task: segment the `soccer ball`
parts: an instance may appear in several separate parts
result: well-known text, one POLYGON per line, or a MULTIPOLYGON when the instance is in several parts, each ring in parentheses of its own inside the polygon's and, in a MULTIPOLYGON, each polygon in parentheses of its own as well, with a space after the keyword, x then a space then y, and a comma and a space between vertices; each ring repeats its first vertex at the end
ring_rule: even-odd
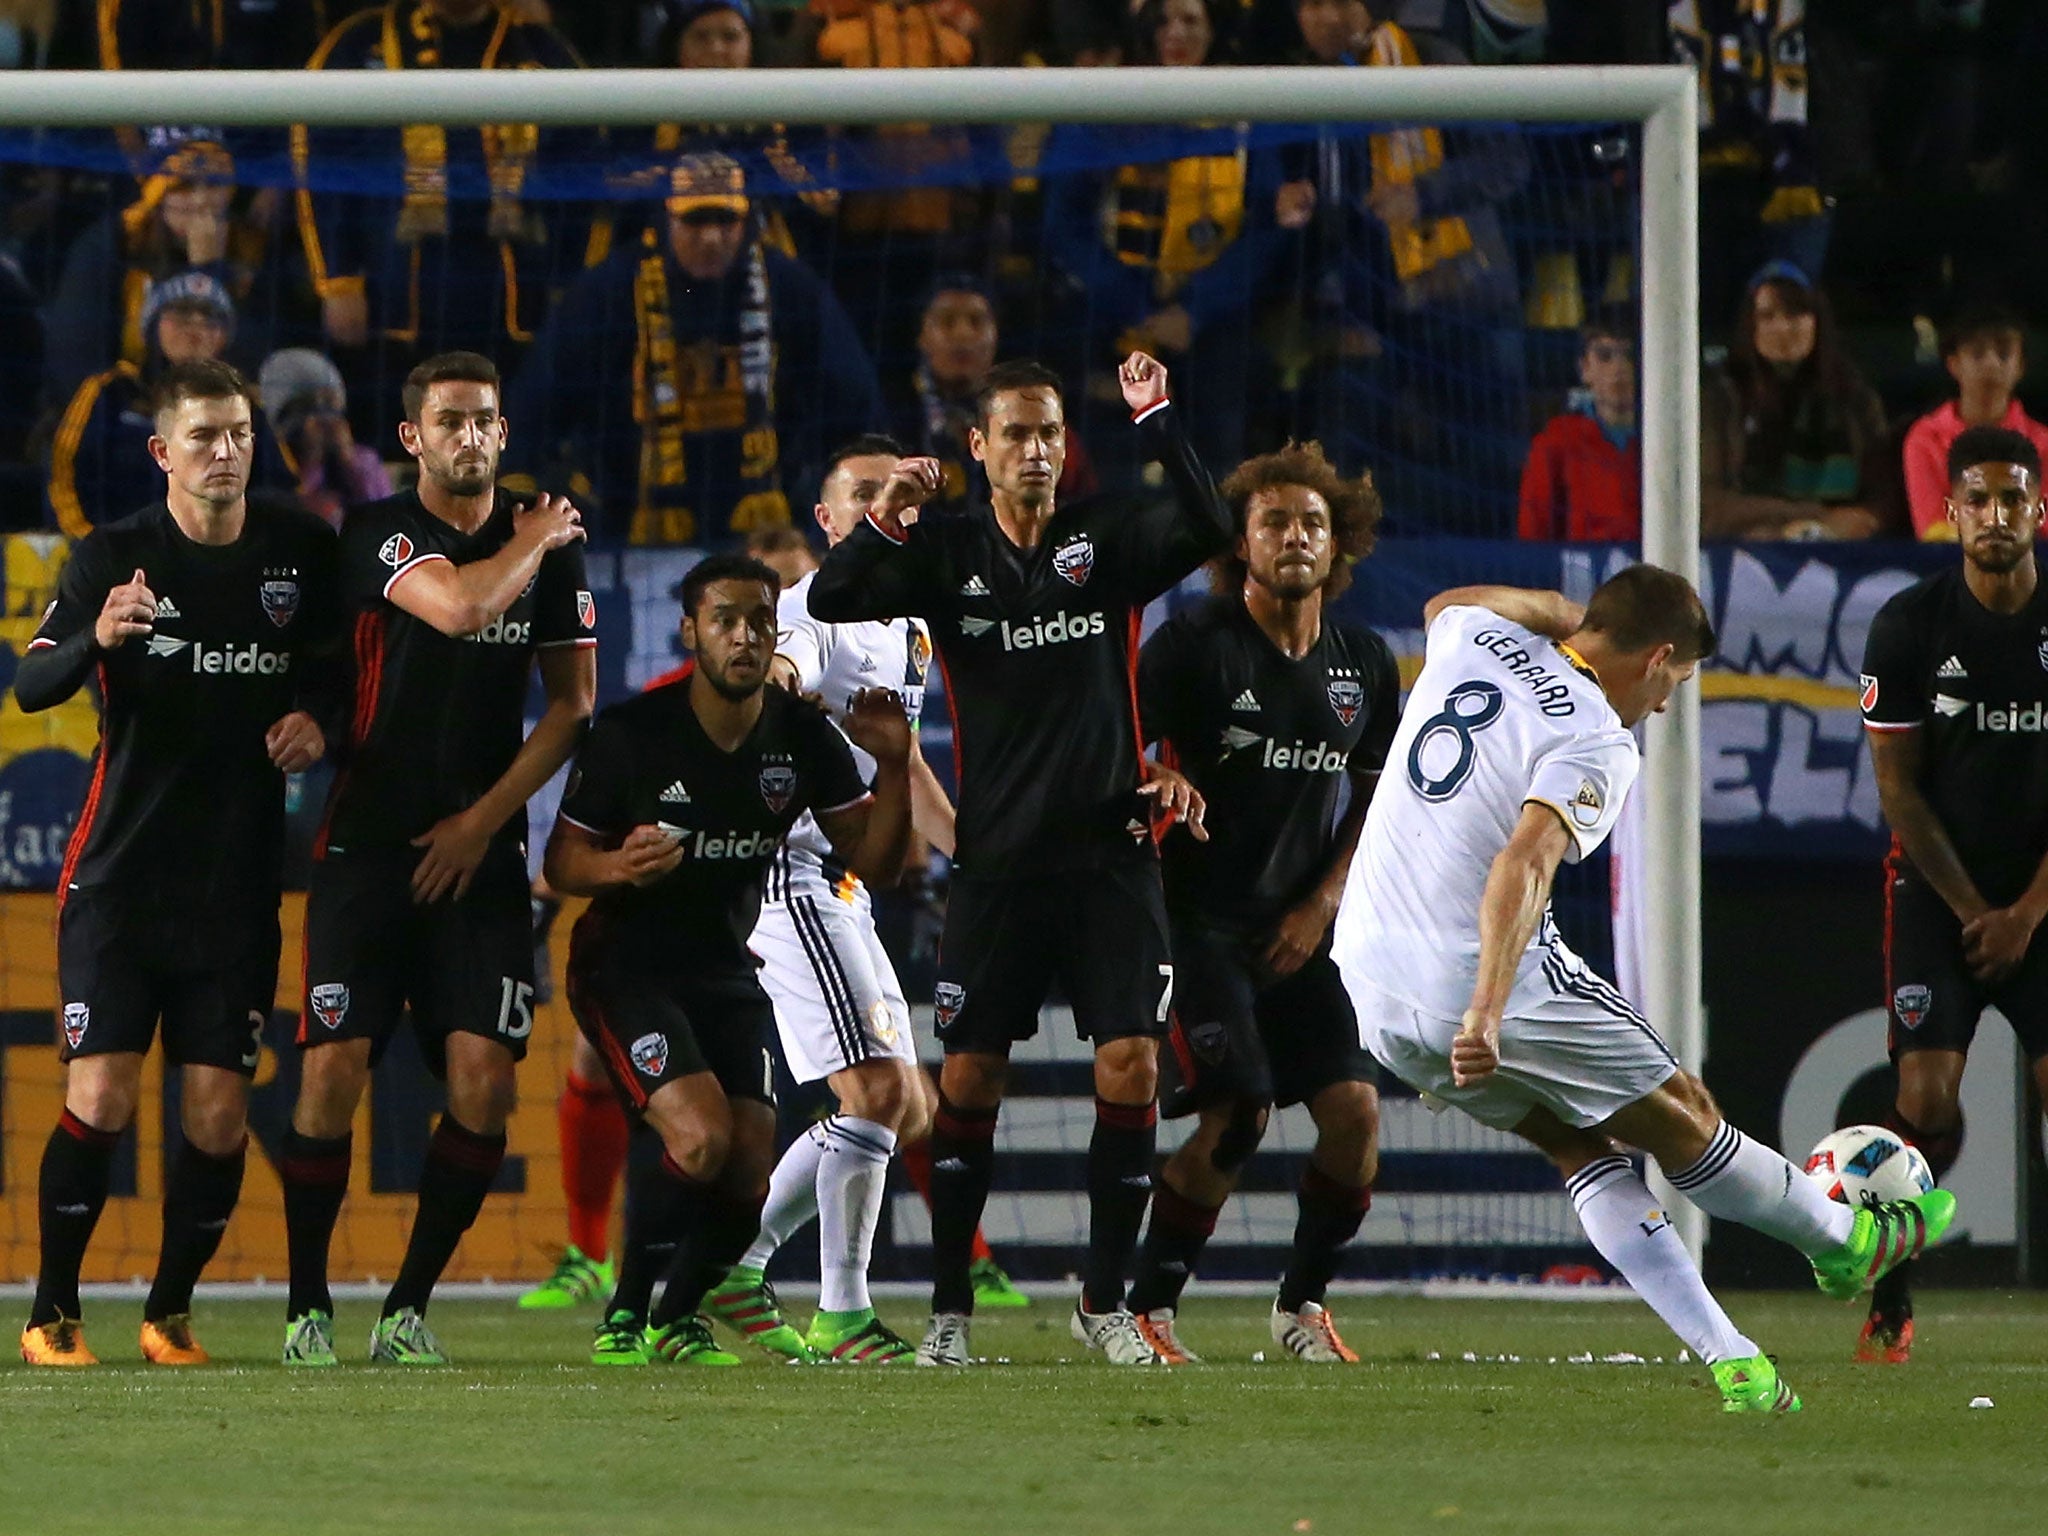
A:
POLYGON ((1805 1163, 1805 1172, 1823 1188, 1831 1199, 1855 1206, 1900 1200, 1932 1190, 1936 1181, 1923 1154, 1887 1128, 1871 1125, 1854 1125, 1833 1132, 1815 1147, 1805 1163))

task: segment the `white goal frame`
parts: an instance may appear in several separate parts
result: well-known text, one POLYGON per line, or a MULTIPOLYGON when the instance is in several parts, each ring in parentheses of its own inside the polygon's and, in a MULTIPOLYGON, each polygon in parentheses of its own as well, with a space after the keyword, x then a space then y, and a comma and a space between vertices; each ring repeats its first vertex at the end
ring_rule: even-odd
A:
MULTIPOLYGON (((428 118, 448 124, 641 125, 670 121, 832 124, 1062 122, 1127 123, 1365 121, 1640 122, 1640 400, 1645 559, 1699 581, 1697 81, 1681 66, 1416 68, 1021 69, 676 71, 672 70, 356 72, 256 71, 18 72, 0 88, 0 127, 93 128, 132 123, 201 123, 226 125, 393 126, 428 118)), ((1702 1069, 1706 1046, 1700 937, 1700 691, 1688 687, 1647 724, 1642 900, 1647 1009, 1690 1071, 1702 1069)), ((1704 1247, 1705 1218, 1678 1201, 1679 1227, 1695 1255, 1704 1247)))

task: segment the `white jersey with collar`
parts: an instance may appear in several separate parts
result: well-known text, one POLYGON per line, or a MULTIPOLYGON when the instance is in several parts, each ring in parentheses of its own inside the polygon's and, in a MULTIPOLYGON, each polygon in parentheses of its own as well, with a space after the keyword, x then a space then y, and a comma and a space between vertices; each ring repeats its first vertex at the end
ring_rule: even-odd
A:
MULTIPOLYGON (((913 731, 918 727, 933 652, 928 630, 920 618, 828 624, 812 617, 807 606, 813 572, 782 592, 778 604, 777 655, 786 658, 797 670, 800 692, 818 694, 832 720, 843 727, 853 696, 868 688, 888 688, 901 694, 913 731)), ((764 894, 769 902, 782 901, 799 890, 864 901, 865 889, 838 858, 813 817, 806 813, 792 828, 770 871, 764 894)), ((872 783, 875 761, 856 745, 853 752, 862 777, 872 783)))
MULTIPOLYGON (((1554 808, 1572 837, 1565 858, 1574 863, 1595 851, 1612 829, 1640 767, 1639 748, 1595 679, 1553 642, 1476 605, 1442 610, 1428 631, 1424 667, 1413 686, 1370 808, 1333 931, 1333 952, 1346 974, 1429 1015, 1457 1020, 1470 1004, 1480 953, 1479 913, 1490 868, 1531 800, 1554 808)), ((1506 1011, 1511 1016, 1553 990, 1544 977, 1545 963, 1568 954, 1547 911, 1521 960, 1506 1011)))

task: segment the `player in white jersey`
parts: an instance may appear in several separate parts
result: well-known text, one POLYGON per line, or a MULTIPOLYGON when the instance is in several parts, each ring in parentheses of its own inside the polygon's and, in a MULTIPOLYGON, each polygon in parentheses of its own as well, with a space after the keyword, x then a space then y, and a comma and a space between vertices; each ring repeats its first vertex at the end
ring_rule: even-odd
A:
POLYGON ((1955 1203, 1945 1191, 1855 1211, 1834 1202, 1783 1158, 1725 1123, 1706 1087, 1682 1068, 1653 1028, 1561 941, 1548 905, 1557 864, 1590 855, 1610 832, 1640 767, 1632 727, 1664 705, 1714 647, 1713 628, 1697 595, 1681 576, 1641 564, 1604 583, 1584 609, 1555 593, 1480 586, 1446 592, 1426 605, 1426 657, 1391 747, 1335 924, 1333 950, 1370 1051, 1418 1090, 1534 1143, 1556 1163, 1592 1244, 1714 1373, 1727 1412, 1797 1410, 1800 1401, 1708 1292, 1692 1259, 1622 1146, 1647 1151, 1695 1206, 1791 1243, 1809 1257, 1823 1292, 1851 1298, 1946 1231, 1955 1203))
MULTIPOLYGON (((877 1320, 872 1309, 866 1274, 892 1154, 929 1129, 929 1090, 917 1063, 907 1003, 874 924, 869 891, 834 854, 812 817, 795 824, 772 864, 750 947, 763 963, 759 979, 771 998, 785 1061, 798 1083, 828 1080, 839 1110, 794 1140, 777 1164, 756 1243, 706 1300, 707 1309, 767 1349, 795 1357, 878 1364, 912 1357, 915 1349, 877 1320), (819 1312, 806 1336, 787 1326, 761 1273, 773 1251, 815 1213, 820 1222, 821 1288, 819 1312)), ((933 651, 928 632, 917 618, 828 625, 809 616, 809 575, 781 593, 772 681, 818 698, 836 720, 863 689, 898 691, 915 730, 933 651)), ((835 453, 822 483, 816 519, 834 544, 864 519, 885 489, 907 506, 937 494, 944 482, 936 460, 908 458, 893 440, 869 435, 835 453)), ((954 808, 914 745, 909 764, 914 827, 927 843, 951 855, 954 808)), ((856 747, 855 760, 865 775, 874 767, 856 747)))

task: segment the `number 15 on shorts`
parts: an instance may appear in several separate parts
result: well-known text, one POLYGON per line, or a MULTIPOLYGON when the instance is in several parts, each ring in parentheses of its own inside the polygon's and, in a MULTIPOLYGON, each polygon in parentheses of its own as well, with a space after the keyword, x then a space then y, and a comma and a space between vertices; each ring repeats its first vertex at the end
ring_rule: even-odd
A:
POLYGON ((511 1040, 522 1040, 529 1035, 533 1025, 532 1001, 535 989, 532 984, 507 976, 501 978, 501 995, 496 1027, 498 1034, 511 1040))

